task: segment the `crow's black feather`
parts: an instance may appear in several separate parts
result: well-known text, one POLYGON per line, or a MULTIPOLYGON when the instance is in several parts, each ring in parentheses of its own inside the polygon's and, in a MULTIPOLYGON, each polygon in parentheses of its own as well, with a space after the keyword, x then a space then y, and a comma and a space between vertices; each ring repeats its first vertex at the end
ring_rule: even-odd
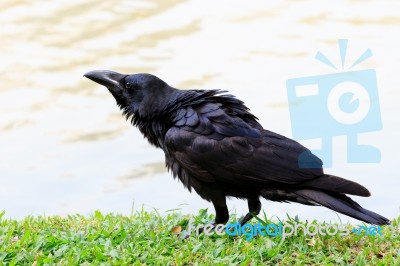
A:
POLYGON ((212 202, 216 211, 216 223, 226 223, 229 217, 225 197, 232 196, 248 200, 249 212, 241 222, 243 224, 260 212, 261 204, 258 198, 263 197, 269 200, 284 202, 295 202, 308 205, 320 205, 369 223, 378 224, 388 224, 389 220, 362 207, 345 195, 370 196, 369 190, 359 184, 336 176, 324 174, 321 160, 296 141, 264 129, 243 102, 221 90, 179 90, 171 87, 159 78, 149 74, 125 75, 110 71, 91 71, 85 76, 107 87, 128 119, 138 128, 151 144, 162 149, 165 154, 166 166, 190 191, 194 189, 202 198, 212 202))

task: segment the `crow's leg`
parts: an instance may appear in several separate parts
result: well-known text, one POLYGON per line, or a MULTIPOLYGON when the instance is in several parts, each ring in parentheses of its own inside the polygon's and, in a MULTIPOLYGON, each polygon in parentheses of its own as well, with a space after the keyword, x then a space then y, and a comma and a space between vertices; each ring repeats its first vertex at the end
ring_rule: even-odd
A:
POLYGON ((212 202, 214 206, 216 215, 214 225, 219 224, 226 224, 229 219, 229 214, 228 209, 226 204, 226 200, 225 196, 220 196, 222 197, 218 197, 218 199, 212 200, 212 202))
MULTIPOLYGON (((214 206, 216 215, 215 217, 215 221, 212 223, 211 224, 213 229, 219 224, 226 224, 229 219, 229 214, 228 209, 226 204, 226 200, 225 196, 220 196, 222 197, 214 198, 212 201, 212 202, 214 206)), ((204 227, 203 227, 199 229, 198 233, 203 233, 204 229, 204 227)))
POLYGON ((256 199, 248 199, 248 204, 249 212, 239 221, 242 226, 255 216, 259 214, 261 209, 261 203, 259 199, 258 198, 256 199))
POLYGON ((229 214, 228 209, 226 203, 226 197, 219 186, 214 183, 209 183, 205 184, 196 180, 194 177, 192 180, 192 186, 195 190, 202 198, 212 202, 215 210, 215 220, 214 225, 219 224, 225 224, 229 219, 229 214))

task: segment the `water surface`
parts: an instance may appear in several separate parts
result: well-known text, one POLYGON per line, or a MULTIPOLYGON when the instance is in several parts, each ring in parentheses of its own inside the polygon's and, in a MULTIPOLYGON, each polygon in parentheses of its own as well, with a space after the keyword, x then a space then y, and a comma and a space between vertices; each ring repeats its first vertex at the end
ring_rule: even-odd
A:
MULTIPOLYGON (((149 72, 158 76, 177 88, 227 89, 245 101, 266 128, 291 137, 291 132, 285 85, 287 79, 335 72, 313 59, 316 51, 321 50, 336 64, 341 64, 336 39, 349 38, 348 61, 354 61, 366 48, 371 48, 375 56, 359 66, 357 70, 372 68, 377 71, 384 130, 360 136, 361 140, 376 146, 382 151, 382 162, 378 164, 345 164, 345 138, 335 138, 334 167, 328 171, 362 183, 372 191, 373 198, 359 200, 362 204, 391 218, 399 215, 400 198, 398 194, 400 182, 398 171, 400 129, 398 119, 400 95, 399 91, 400 77, 398 71, 400 39, 400 4, 396 1, 344 1, 329 5, 316 1, 256 1, 243 3, 236 1, 102 1, 3 1, 0 5, 0 71, 1 75, 0 92, 0 210, 5 210, 7 217, 22 217, 29 214, 63 215, 78 212, 86 215, 96 209, 129 214, 133 207, 166 210, 180 207, 183 212, 196 213, 199 208, 209 208, 213 211, 212 205, 191 194, 165 171, 163 153, 149 145, 135 128, 125 121, 106 89, 82 77, 85 72, 95 69, 110 69, 125 73, 149 72)), ((269 216, 285 217, 287 212, 302 218, 337 219, 336 214, 326 209, 289 204, 264 203, 264 209, 269 216)), ((239 200, 231 200, 228 207, 240 213, 245 212, 247 204, 239 200)))

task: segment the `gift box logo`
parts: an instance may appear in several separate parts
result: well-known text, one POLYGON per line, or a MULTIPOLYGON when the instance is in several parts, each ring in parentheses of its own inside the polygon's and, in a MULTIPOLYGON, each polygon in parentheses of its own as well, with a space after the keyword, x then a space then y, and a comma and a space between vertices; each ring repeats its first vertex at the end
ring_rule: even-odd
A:
MULTIPOLYGON (((377 131, 382 129, 382 125, 376 76, 375 70, 371 69, 355 71, 351 69, 373 55, 369 48, 344 72, 315 76, 296 78, 287 80, 287 91, 293 138, 297 140, 304 140, 319 139, 321 143, 321 149, 311 151, 323 160, 325 167, 332 167, 332 137, 347 135, 347 163, 375 163, 380 162, 381 156, 379 149, 370 145, 359 145, 358 140, 358 134, 363 133, 377 131)), ((345 65, 347 45, 347 40, 339 40, 339 47, 343 70, 345 65)), ((314 58, 335 69, 339 69, 329 61, 330 60, 319 51, 314 58)), ((302 161, 300 155, 299 160, 299 167, 314 167, 302 161)))

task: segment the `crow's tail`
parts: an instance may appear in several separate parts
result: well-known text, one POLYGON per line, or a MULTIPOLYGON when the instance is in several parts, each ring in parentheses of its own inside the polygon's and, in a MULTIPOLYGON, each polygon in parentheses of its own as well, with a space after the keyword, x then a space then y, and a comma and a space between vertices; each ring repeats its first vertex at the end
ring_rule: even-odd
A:
POLYGON ((367 188, 353 181, 342 178, 334 175, 325 174, 318 178, 312 179, 301 184, 303 187, 309 188, 328 191, 341 193, 360 196, 367 197, 371 195, 367 188))
POLYGON ((378 214, 363 208, 360 205, 344 194, 340 193, 322 191, 307 189, 302 189, 292 192, 308 201, 312 203, 316 203, 317 205, 321 205, 338 212, 349 216, 362 221, 372 224, 381 225, 385 225, 391 223, 388 219, 378 214))

